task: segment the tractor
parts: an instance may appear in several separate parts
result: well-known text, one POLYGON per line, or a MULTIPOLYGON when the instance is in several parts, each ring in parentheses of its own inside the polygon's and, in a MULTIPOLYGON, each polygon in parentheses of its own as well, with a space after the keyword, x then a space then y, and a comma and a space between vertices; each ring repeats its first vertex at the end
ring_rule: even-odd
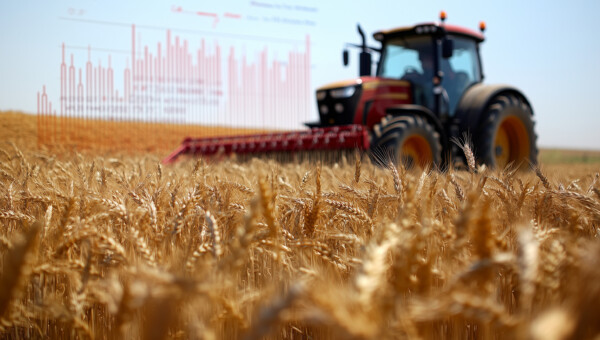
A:
MULTIPOLYGON (((363 43, 350 46, 359 47, 359 77, 322 86, 316 92, 319 121, 305 124, 311 128, 305 131, 278 132, 251 136, 228 136, 217 138, 186 138, 181 147, 164 160, 168 164, 181 154, 197 154, 210 155, 221 153, 261 154, 270 152, 287 153, 355 148, 367 151, 376 163, 386 165, 390 163, 423 168, 434 166, 441 168, 465 163, 464 144, 469 142, 477 163, 493 168, 524 167, 537 162, 537 150, 532 107, 523 93, 510 85, 485 85, 479 46, 484 40, 485 23, 481 22, 479 31, 445 23, 446 15, 442 12, 439 21, 375 32, 372 37, 382 45, 378 48, 367 46, 365 35, 359 24, 358 29, 363 43), (375 75, 372 75, 374 52, 379 54, 375 75)), ((343 63, 348 66, 349 54, 346 48, 343 52, 343 63)))
MULTIPOLYGON (((537 150, 532 107, 523 93, 514 87, 506 85, 488 85, 483 83, 484 78, 479 47, 484 40, 485 23, 480 23, 480 32, 453 25, 445 24, 446 15, 442 11, 440 23, 426 23, 373 33, 373 38, 381 43, 380 49, 367 46, 364 31, 358 25, 358 31, 362 38, 362 45, 352 45, 360 49, 359 78, 327 85, 318 89, 316 93, 320 122, 308 125, 312 127, 357 124, 365 126, 370 132, 370 149, 372 158, 379 162, 402 162, 409 166, 440 165, 465 160, 458 141, 471 143, 477 162, 493 168, 503 168, 512 164, 515 168, 537 163, 537 150), (375 76, 372 76, 372 53, 380 53, 375 76)), ((348 65, 348 51, 344 50, 343 56, 344 64, 348 65)))

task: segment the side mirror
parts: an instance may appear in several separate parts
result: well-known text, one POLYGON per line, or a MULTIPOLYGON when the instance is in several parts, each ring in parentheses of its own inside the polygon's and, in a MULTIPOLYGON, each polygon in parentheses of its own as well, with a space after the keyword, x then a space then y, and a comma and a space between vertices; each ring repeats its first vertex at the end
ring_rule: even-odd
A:
POLYGON ((372 62, 372 58, 370 53, 368 52, 362 52, 361 51, 360 56, 359 74, 362 78, 362 76, 370 76, 371 74, 372 62))
POLYGON ((344 49, 343 52, 343 65, 346 66, 349 64, 349 54, 348 50, 344 49))
POLYGON ((452 57, 453 53, 453 40, 445 38, 442 42, 442 57, 446 59, 452 57))

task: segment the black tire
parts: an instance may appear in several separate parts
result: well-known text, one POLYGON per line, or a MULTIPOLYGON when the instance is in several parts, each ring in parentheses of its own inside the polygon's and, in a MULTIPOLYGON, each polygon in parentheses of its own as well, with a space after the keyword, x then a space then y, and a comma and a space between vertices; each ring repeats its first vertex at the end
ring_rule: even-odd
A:
POLYGON ((536 144, 537 136, 534 130, 534 121, 531 107, 527 103, 521 96, 509 93, 499 95, 492 99, 484 114, 484 118, 477 132, 475 140, 475 152, 479 162, 493 168, 502 169, 509 166, 527 169, 530 163, 537 164, 538 149, 536 144))
POLYGON ((442 147, 440 141, 440 136, 433 126, 423 117, 416 115, 405 115, 393 116, 389 115, 378 124, 374 126, 372 138, 371 156, 375 163, 383 166, 387 166, 391 162, 395 165, 403 164, 406 168, 411 168, 417 166, 423 169, 430 167, 439 165, 441 161, 442 147))

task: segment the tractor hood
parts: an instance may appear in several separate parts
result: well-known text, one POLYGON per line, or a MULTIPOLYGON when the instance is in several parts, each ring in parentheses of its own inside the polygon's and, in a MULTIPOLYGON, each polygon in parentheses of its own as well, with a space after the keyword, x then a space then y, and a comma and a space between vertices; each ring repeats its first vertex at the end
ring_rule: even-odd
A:
POLYGON ((370 82, 375 81, 379 79, 378 77, 367 76, 363 76, 363 77, 356 78, 330 83, 322 86, 317 89, 317 92, 324 90, 327 90, 343 88, 351 86, 359 85, 370 82))
POLYGON ((370 126, 377 122, 385 115, 384 108, 391 105, 410 103, 410 82, 401 80, 369 76, 362 77, 328 84, 317 89, 316 96, 320 122, 320 126, 329 126, 351 124, 360 124, 370 126))
POLYGON ((356 78, 330 83, 322 86, 317 89, 317 98, 319 101, 319 92, 321 97, 326 93, 332 90, 340 90, 351 87, 360 88, 367 90, 371 90, 380 88, 379 92, 389 92, 388 87, 393 86, 394 90, 398 90, 397 87, 409 87, 410 83, 408 81, 390 78, 386 78, 370 76, 365 76, 356 78))

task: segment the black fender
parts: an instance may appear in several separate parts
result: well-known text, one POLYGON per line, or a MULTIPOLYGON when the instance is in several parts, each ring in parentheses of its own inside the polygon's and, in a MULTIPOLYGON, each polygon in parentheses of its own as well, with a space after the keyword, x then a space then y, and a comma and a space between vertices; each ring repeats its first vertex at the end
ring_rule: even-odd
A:
POLYGON ((393 106, 386 109, 386 115, 390 115, 394 116, 411 114, 420 116, 433 126, 440 136, 440 141, 442 148, 442 164, 447 164, 450 156, 449 139, 440 119, 430 110, 422 105, 406 104, 401 105, 393 106))
POLYGON ((498 84, 489 85, 480 83, 472 86, 464 93, 455 111, 455 120, 458 124, 459 130, 461 134, 467 132, 473 135, 479 128, 486 117, 482 117, 485 111, 493 99, 500 94, 509 93, 513 94, 522 98, 525 103, 531 108, 531 113, 533 116, 533 109, 530 103, 523 93, 518 89, 510 85, 498 84))

